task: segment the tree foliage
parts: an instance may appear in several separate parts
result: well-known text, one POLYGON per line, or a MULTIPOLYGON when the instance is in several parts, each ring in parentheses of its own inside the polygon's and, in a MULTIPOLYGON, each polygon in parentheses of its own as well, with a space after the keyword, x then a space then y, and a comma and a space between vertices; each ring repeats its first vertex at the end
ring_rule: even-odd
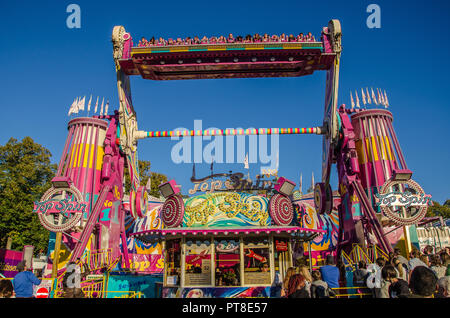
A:
POLYGON ((51 154, 49 150, 37 143, 35 143, 31 137, 24 137, 20 143, 12 137, 5 145, 0 147, 0 243, 3 248, 6 244, 8 237, 12 238, 12 249, 22 249, 24 245, 31 245, 35 246, 35 250, 47 249, 49 233, 40 223, 36 213, 32 213, 34 201, 38 201, 46 190, 52 186, 50 182, 56 171, 57 165, 50 163, 51 154))
MULTIPOLYGON (((160 197, 160 193, 158 187, 162 183, 167 182, 167 176, 159 173, 150 171, 151 165, 150 161, 140 160, 138 162, 141 181, 141 185, 146 185, 149 178, 151 178, 151 186, 150 195, 157 197, 160 197)), ((129 193, 131 186, 131 181, 127 163, 124 170, 125 189, 125 193, 129 193)))
POLYGON ((450 218, 450 199, 447 199, 443 205, 441 205, 435 201, 433 201, 433 205, 428 207, 427 214, 426 216, 429 217, 441 216, 445 219, 450 218))

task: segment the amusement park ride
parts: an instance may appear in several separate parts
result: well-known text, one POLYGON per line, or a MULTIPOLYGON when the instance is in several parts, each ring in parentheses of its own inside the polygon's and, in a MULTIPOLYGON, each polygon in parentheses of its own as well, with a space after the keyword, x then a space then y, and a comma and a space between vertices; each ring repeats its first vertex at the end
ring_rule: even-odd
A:
MULTIPOLYGON (((119 109, 112 114, 72 119, 68 125, 68 135, 53 185, 35 207, 43 226, 58 234, 70 251, 70 261, 76 262, 82 259, 87 250, 110 249, 112 261, 121 259, 122 268, 130 268, 127 244, 126 218, 129 214, 136 220, 144 218, 148 211, 148 189, 140 184, 137 152, 139 139, 177 136, 287 134, 322 134, 322 180, 314 186, 314 201, 317 215, 327 215, 337 208, 339 227, 335 253, 350 253, 355 243, 364 247, 376 244, 387 254, 393 250, 383 228, 388 223, 401 227, 415 224, 426 215, 426 205, 379 204, 392 193, 397 200, 403 192, 409 193, 408 198, 423 199, 425 193, 412 179, 392 125, 393 117, 390 111, 379 109, 347 109, 344 104, 338 107, 338 91, 342 32, 339 20, 332 20, 323 29, 321 42, 236 43, 135 47, 131 35, 121 26, 114 27, 112 35, 114 63, 116 67, 119 109), (195 131, 138 131, 137 116, 132 101, 129 76, 139 75, 146 80, 171 80, 307 76, 316 71, 327 71, 323 122, 316 127, 306 128, 253 129, 241 130, 234 129, 195 131), (330 184, 330 174, 334 163, 338 170, 340 203, 336 206, 330 184), (129 196, 129 211, 125 210, 123 180, 124 164, 128 164, 131 180, 131 188, 129 196)), ((161 186, 161 191, 166 199, 158 212, 164 226, 158 232, 159 240, 178 235, 223 234, 230 230, 243 235, 258 232, 258 227, 231 228, 227 229, 186 227, 183 223, 187 211, 175 183, 171 182, 161 186)), ((295 184, 281 177, 265 202, 271 217, 261 230, 309 236, 323 233, 322 229, 308 232, 292 222, 296 218, 292 195, 295 184)))

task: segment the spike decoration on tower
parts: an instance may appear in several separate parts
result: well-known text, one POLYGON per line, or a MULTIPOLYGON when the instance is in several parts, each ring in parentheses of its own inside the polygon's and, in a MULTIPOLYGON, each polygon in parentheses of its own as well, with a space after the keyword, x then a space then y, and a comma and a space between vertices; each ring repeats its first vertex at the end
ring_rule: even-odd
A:
MULTIPOLYGON (((78 97, 76 97, 69 108, 68 115, 69 117, 73 114, 77 114, 81 111, 85 111, 86 96, 82 97, 84 98, 78 97)), ((108 115, 109 100, 108 99, 104 108, 104 97, 103 97, 100 109, 100 113, 99 114, 100 116, 104 116, 108 115)), ((92 96, 93 95, 91 95, 88 101, 87 110, 87 116, 89 116, 91 108, 92 96)), ((99 97, 97 97, 96 103, 94 109, 93 116, 97 113, 99 103, 99 97)))
MULTIPOLYGON (((386 109, 390 106, 386 92, 386 90, 382 90, 376 87, 376 95, 372 87, 371 89, 372 95, 372 99, 367 86, 365 92, 363 87, 361 90, 362 105, 365 109, 367 106, 382 105, 386 109)), ((357 90, 355 90, 355 101, 350 90, 350 99, 351 109, 352 111, 355 107, 360 108, 360 101, 357 90), (356 99, 356 105, 354 104, 356 99)))

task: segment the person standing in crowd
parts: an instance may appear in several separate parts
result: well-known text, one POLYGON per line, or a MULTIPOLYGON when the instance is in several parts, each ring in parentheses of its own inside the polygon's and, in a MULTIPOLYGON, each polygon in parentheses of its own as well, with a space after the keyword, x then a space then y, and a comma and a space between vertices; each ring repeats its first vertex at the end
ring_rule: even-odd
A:
POLYGON ((305 278, 300 274, 295 274, 290 278, 289 282, 288 293, 288 298, 310 298, 308 292, 305 287, 305 278))
POLYGON ((25 261, 20 261, 17 266, 17 270, 20 272, 13 278, 13 284, 16 298, 33 298, 33 285, 40 285, 41 281, 30 271, 28 271, 25 261))
POLYGON ((288 290, 289 286, 289 281, 291 277, 295 274, 296 274, 296 269, 293 267, 289 267, 286 272, 285 277, 283 281, 281 293, 281 297, 286 297, 287 295, 288 290))
POLYGON ((368 270, 369 274, 366 281, 367 286, 372 290, 372 293, 374 298, 381 298, 380 296, 381 291, 382 283, 381 271, 384 266, 386 262, 384 258, 380 257, 376 259, 375 263, 368 266, 368 270))
POLYGON ((401 252, 400 248, 395 248, 394 251, 395 258, 397 258, 407 269, 408 263, 408 259, 401 254, 401 252))
POLYGON ((0 298, 12 298, 14 295, 14 288, 12 283, 11 280, 7 279, 3 279, 1 280, 0 281, 0 298))
POLYGON ((421 254, 419 257, 420 260, 428 267, 430 266, 429 259, 429 255, 421 254))
POLYGON ((322 275, 321 277, 320 271, 316 270, 314 272, 313 270, 312 275, 311 274, 313 280, 311 286, 311 298, 329 298, 330 296, 334 296, 336 295, 334 291, 333 290, 329 288, 328 284, 322 280, 322 275))
POLYGON ((281 297, 281 293, 282 287, 283 282, 282 282, 280 273, 277 271, 275 271, 274 279, 271 286, 270 291, 270 297, 279 298, 281 297))
POLYGON ((365 287, 366 285, 366 280, 368 276, 367 266, 365 262, 363 261, 359 261, 358 263, 358 267, 353 273, 353 282, 354 286, 361 287, 365 287))
POLYGON ((311 290, 310 292, 311 285, 313 280, 308 266, 304 265, 300 265, 299 268, 299 274, 301 274, 305 279, 305 288, 308 292, 310 296, 311 294, 311 290))
POLYGON ((410 259, 408 263, 408 269, 410 273, 414 270, 415 267, 419 266, 423 266, 428 267, 420 258, 420 254, 419 250, 415 249, 413 249, 410 254, 410 259))
POLYGON ((446 267, 442 265, 440 257, 436 255, 432 255, 430 258, 430 269, 435 273, 438 278, 438 279, 443 277, 445 276, 446 268, 446 267))
POLYGON ((450 257, 447 253, 443 252, 441 252, 439 256, 442 264, 445 268, 446 267, 450 264, 450 257))
POLYGON ((327 283, 330 288, 340 288, 339 284, 340 272, 338 268, 334 265, 334 258, 330 253, 326 258, 326 262, 325 260, 326 265, 323 266, 319 269, 323 280, 327 283))
POLYGON ((424 260, 425 263, 430 264, 431 258, 431 257, 434 253, 433 254, 434 250, 434 249, 431 245, 427 245, 427 247, 426 245, 423 251, 423 254, 426 258, 427 256, 428 261, 426 263, 424 260))
POLYGON ((438 288, 437 297, 440 298, 450 298, 450 276, 445 276, 438 279, 438 288))
POLYGON ((401 298, 405 297, 410 298, 432 298, 437 290, 437 278, 433 271, 427 267, 419 265, 413 268, 415 269, 411 272, 409 286, 413 294, 404 296, 405 295, 400 295, 401 298))
POLYGON ((336 263, 336 266, 339 270, 339 283, 340 287, 346 287, 347 283, 346 274, 346 268, 344 262, 340 259, 338 259, 336 263))
POLYGON ((392 269, 395 273, 394 276, 398 275, 397 274, 394 267, 391 264, 387 263, 381 268, 380 274, 381 276, 381 283, 380 287, 379 298, 390 298, 389 291, 390 283, 391 285, 390 281, 385 278, 385 275, 383 275, 383 270, 386 268, 390 270, 388 271, 392 271, 392 269))
POLYGON ((407 267, 400 261, 398 257, 394 257, 392 261, 392 264, 394 267, 396 269, 398 278, 403 279, 401 280, 407 281, 408 278, 407 273, 407 267))
POLYGON ((383 298, 396 298, 400 295, 409 295, 410 293, 409 287, 407 282, 397 276, 397 271, 395 267, 390 264, 388 264, 383 267, 382 272, 382 279, 390 283, 389 284, 387 293, 387 297, 380 297, 383 298))

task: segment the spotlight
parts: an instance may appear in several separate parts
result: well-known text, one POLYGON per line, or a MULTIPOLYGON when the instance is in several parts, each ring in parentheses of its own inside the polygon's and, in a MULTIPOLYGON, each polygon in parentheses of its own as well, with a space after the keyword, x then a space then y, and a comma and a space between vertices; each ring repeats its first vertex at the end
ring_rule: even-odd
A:
POLYGON ((54 188, 69 188, 72 182, 69 177, 54 177, 51 181, 54 188))
POLYGON ((412 175, 412 171, 408 169, 395 169, 393 170, 392 179, 395 181, 406 181, 410 180, 412 175))
POLYGON ((178 186, 175 181, 176 180, 169 180, 171 181, 162 184, 158 187, 160 191, 160 192, 164 198, 167 198, 176 194, 180 192, 180 190, 178 186))
POLYGON ((280 177, 277 182, 274 186, 274 189, 278 192, 287 196, 289 196, 292 194, 293 190, 296 185, 295 183, 283 177, 280 177))

